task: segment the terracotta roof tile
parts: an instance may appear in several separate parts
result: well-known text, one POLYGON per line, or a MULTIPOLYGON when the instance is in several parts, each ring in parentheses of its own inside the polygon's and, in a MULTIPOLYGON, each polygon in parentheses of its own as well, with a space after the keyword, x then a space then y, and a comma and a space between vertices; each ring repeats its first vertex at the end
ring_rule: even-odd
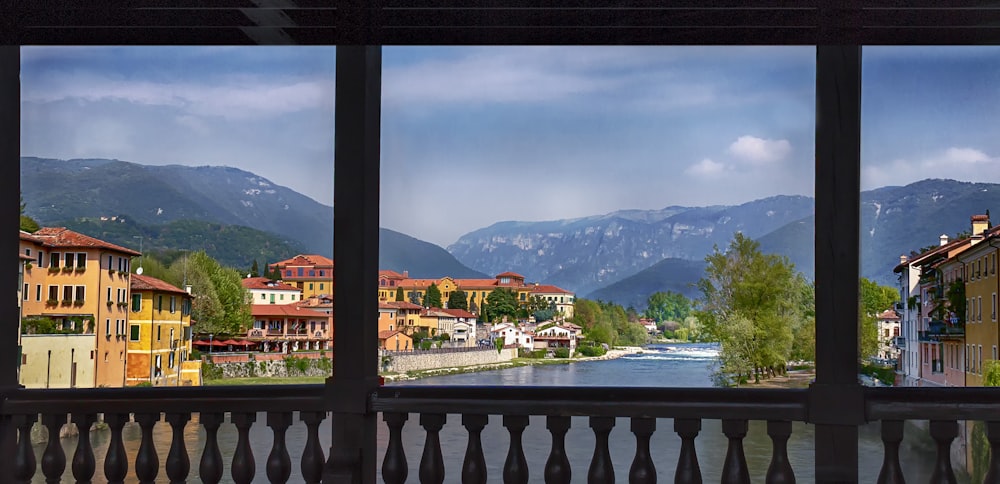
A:
POLYGON ((383 331, 378 332, 378 339, 382 340, 387 339, 397 334, 401 334, 402 332, 398 330, 387 330, 383 331))
POLYGON ((155 291, 188 295, 187 292, 162 280, 145 275, 133 274, 130 277, 130 286, 132 291, 155 291))
POLYGON ((274 281, 266 277, 251 277, 242 279, 241 282, 244 287, 248 289, 274 290, 279 291, 290 291, 301 292, 298 288, 278 281, 274 281))
POLYGON ((574 294, 571 292, 553 285, 536 285, 532 288, 532 292, 539 293, 551 293, 574 294))
POLYGON ((442 309, 441 311, 449 314, 455 317, 459 318, 472 319, 477 316, 465 310, 461 309, 442 309))
POLYGON ((330 315, 325 313, 308 309, 295 305, 286 305, 254 304, 252 308, 252 314, 254 317, 263 316, 300 317, 300 318, 327 319, 330 315))
POLYGON ((284 267, 293 266, 311 266, 334 267, 334 261, 322 255, 310 254, 307 255, 301 254, 290 259, 270 264, 270 266, 280 266, 284 267))
POLYGON ((31 240, 48 247, 59 248, 59 247, 74 248, 96 248, 112 250, 128 255, 141 256, 140 252, 73 231, 63 227, 44 227, 32 234, 21 233, 21 240, 31 240))
POLYGON ((412 303, 408 301, 387 301, 379 303, 381 308, 384 304, 386 308, 387 307, 398 309, 402 309, 419 310, 424 309, 420 305, 412 303))

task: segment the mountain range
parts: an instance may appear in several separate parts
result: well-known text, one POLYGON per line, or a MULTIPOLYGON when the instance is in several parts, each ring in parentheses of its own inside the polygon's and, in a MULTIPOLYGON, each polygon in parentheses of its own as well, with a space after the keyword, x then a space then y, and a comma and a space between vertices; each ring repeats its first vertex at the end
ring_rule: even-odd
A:
MULTIPOLYGON (((297 250, 333 257, 333 208, 252 173, 231 167, 166 165, 156 166, 106 159, 84 159, 64 160, 22 157, 20 165, 21 189, 26 213, 43 225, 56 225, 79 229, 96 224, 109 241, 132 247, 137 245, 132 235, 141 235, 156 243, 151 235, 179 221, 197 221, 229 227, 244 227, 267 233, 254 235, 258 240, 289 245, 274 254, 297 250), (129 223, 135 224, 134 232, 122 233, 129 223)), ((382 227, 380 231, 380 269, 408 270, 413 277, 438 277, 440 271, 459 277, 487 277, 465 266, 439 247, 382 227)), ((190 236, 188 240, 172 238, 171 243, 185 245, 174 249, 203 249, 226 264, 242 267, 247 259, 260 257, 259 248, 190 236)))
MULTIPOLYGON (((651 292, 670 290, 695 297, 694 284, 703 272, 705 256, 716 246, 723 250, 737 231, 759 241, 763 252, 786 255, 807 278, 813 275, 814 200, 810 197, 778 195, 741 204, 700 207, 671 206, 654 210, 624 210, 581 218, 538 222, 502 221, 464 235, 446 249, 388 229, 380 229, 380 268, 409 272, 412 277, 481 278, 507 271, 518 272, 531 281, 557 285, 581 295, 642 308, 651 292)), ((235 245, 265 245, 271 255, 303 250, 332 257, 333 237, 332 208, 254 174, 230 167, 150 166, 116 160, 94 159, 68 161, 27 157, 21 159, 21 186, 27 214, 45 225, 89 227, 121 245, 135 246, 134 232, 158 240, 166 248, 220 250, 235 245), (107 226, 113 222, 99 219, 113 217, 127 228, 107 226), (212 241, 195 245, 199 232, 212 241), (233 237, 250 242, 227 244, 233 237), (187 241, 186 247, 170 247, 187 241)), ((903 255, 937 243, 941 234, 953 236, 970 228, 969 217, 1000 206, 1000 185, 932 179, 901 186, 892 186, 861 192, 861 275, 882 284, 896 285, 892 269, 903 255)), ((236 247, 237 253, 226 255, 237 264, 260 255, 262 248, 236 247)))

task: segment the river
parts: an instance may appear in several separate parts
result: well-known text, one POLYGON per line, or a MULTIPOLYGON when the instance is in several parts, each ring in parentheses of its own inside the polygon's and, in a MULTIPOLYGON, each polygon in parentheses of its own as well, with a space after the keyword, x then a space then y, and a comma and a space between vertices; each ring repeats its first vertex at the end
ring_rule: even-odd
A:
MULTIPOLYGON (((702 344, 651 345, 642 353, 604 361, 592 361, 561 365, 541 365, 427 378, 399 383, 410 385, 499 385, 515 387, 519 385, 591 386, 644 386, 711 387, 710 366, 717 354, 715 346, 702 344)), ((705 482, 718 482, 727 446, 719 421, 705 420, 695 446, 705 482)), ((908 424, 901 452, 904 473, 908 481, 914 482, 931 474, 934 456, 928 435, 908 424)), ((575 482, 584 482, 594 447, 594 437, 585 417, 575 417, 565 440, 575 482)), ((672 482, 680 444, 670 419, 658 419, 651 446, 660 482, 672 482)), ((446 470, 446 482, 458 482, 467 441, 467 434, 458 415, 448 415, 448 422, 440 434, 446 470)), ((790 461, 799 482, 813 482, 813 426, 796 422, 788 445, 790 461)), ((551 440, 542 416, 531 417, 531 423, 524 433, 524 450, 531 474, 531 482, 540 482, 551 440)), ((482 435, 490 482, 501 482, 502 467, 506 458, 508 435, 499 416, 492 416, 482 435)), ((771 456, 771 442, 766 433, 766 423, 752 421, 744 445, 753 482, 762 482, 771 456)), ((617 481, 625 483, 636 446, 627 418, 619 418, 609 440, 617 481)), ((859 453, 862 482, 874 482, 881 466, 882 448, 877 422, 860 428, 859 453)), ((403 431, 404 450, 410 467, 408 482, 418 482, 418 466, 425 436, 416 416, 412 414, 403 431)), ((256 481, 267 482, 264 466, 271 444, 271 431, 266 425, 266 415, 261 412, 251 431, 251 443, 257 466, 256 481)), ((204 433, 195 416, 186 428, 185 438, 192 465, 190 481, 197 482, 198 464, 204 442, 204 433)), ((298 458, 305 441, 305 425, 298 422, 287 430, 287 439, 293 466, 290 482, 301 482, 298 458)), ((126 482, 135 482, 134 460, 141 438, 139 426, 131 422, 124 429, 123 438, 130 463, 130 474, 126 482)), ((237 439, 236 427, 227 423, 219 430, 219 444, 226 462, 224 482, 229 482, 229 465, 237 439)), ((94 483, 104 483, 102 463, 110 437, 108 431, 95 431, 91 436, 99 468, 94 483)), ((154 429, 154 442, 163 467, 171 439, 170 426, 160 421, 154 429)), ((384 454, 388 431, 380 419, 378 434, 380 464, 384 454)), ((320 434, 325 453, 330 448, 329 421, 324 421, 320 434)), ((62 441, 67 460, 71 458, 77 439, 69 438, 62 441)), ((36 445, 36 459, 40 461, 45 445, 36 445)), ((44 483, 40 468, 33 482, 44 483)), ((167 482, 162 467, 157 480, 167 482)), ((69 467, 63 481, 72 482, 69 467)))

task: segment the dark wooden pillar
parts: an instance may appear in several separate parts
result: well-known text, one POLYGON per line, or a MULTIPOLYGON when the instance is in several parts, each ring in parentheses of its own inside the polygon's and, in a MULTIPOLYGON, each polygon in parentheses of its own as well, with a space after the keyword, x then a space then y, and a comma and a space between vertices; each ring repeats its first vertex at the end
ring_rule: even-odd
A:
POLYGON ((860 46, 821 46, 817 47, 816 96, 816 217, 815 232, 816 324, 816 380, 809 391, 809 421, 816 425, 815 450, 816 483, 858 482, 858 426, 864 422, 864 405, 862 389, 857 380, 858 366, 858 334, 859 262, 861 50, 860 46))
MULTIPOLYGON (((11 39, 3 39, 0 43, 0 160, 3 164, 6 182, 0 193, 0 226, 7 227, 9 231, 0 248, 5 247, 0 253, 7 254, 4 276, 0 278, 0 290, 7 294, 16 294, 18 282, 14 265, 23 263, 17 258, 19 239, 13 237, 13 228, 19 225, 19 199, 20 188, 18 175, 20 151, 20 46, 12 44, 11 39)), ((18 387, 19 347, 20 313, 14 298, 5 298, 6 302, 0 302, 0 390, 0 406, 4 396, 18 387)), ((10 417, 0 414, 0 456, 13 456, 15 429, 10 417)))
POLYGON ((326 381, 326 399, 332 406, 332 448, 323 475, 323 483, 374 483, 376 468, 376 418, 368 409, 368 397, 378 386, 377 363, 377 305, 379 194, 381 70, 381 46, 339 45, 336 52, 336 71, 334 223, 334 317, 335 331, 333 376, 326 381))

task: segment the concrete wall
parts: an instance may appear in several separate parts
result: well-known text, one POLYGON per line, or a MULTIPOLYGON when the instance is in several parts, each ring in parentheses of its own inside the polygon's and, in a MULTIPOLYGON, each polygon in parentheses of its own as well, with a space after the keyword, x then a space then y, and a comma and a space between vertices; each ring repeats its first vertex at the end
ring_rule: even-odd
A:
POLYGON ((70 388, 73 363, 76 363, 76 377, 75 388, 92 388, 95 384, 95 365, 93 352, 96 346, 96 339, 94 334, 47 334, 45 335, 22 335, 23 354, 26 361, 20 370, 20 382, 27 388, 70 388))
POLYGON ((517 348, 504 348, 499 352, 494 348, 477 349, 465 351, 449 352, 422 351, 404 352, 384 352, 380 358, 380 372, 401 372, 443 368, 449 368, 498 363, 511 361, 516 355, 517 348))

